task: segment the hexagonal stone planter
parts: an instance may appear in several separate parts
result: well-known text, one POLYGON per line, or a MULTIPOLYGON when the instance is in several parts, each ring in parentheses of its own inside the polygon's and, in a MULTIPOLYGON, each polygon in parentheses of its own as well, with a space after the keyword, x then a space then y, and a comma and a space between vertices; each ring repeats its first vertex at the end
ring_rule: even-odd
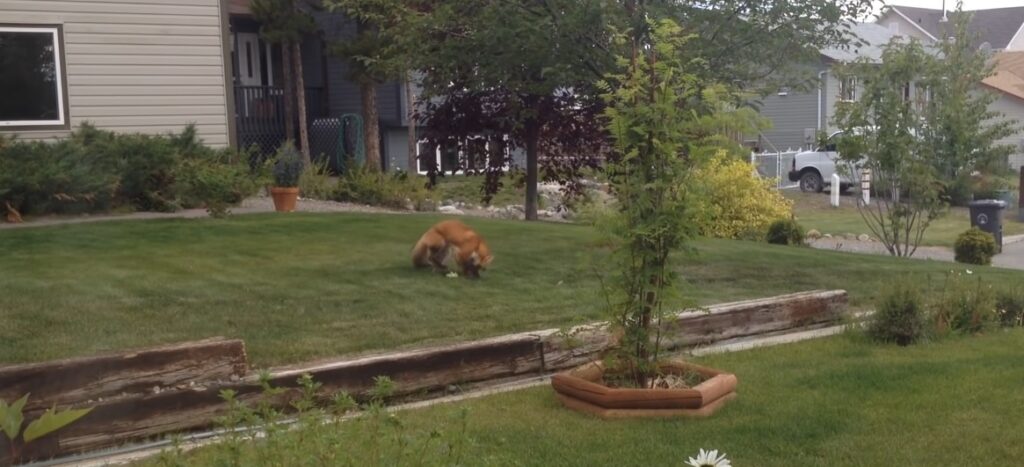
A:
POLYGON ((600 362, 593 362, 569 371, 552 376, 552 385, 563 405, 571 409, 592 414, 607 419, 630 418, 703 417, 711 415, 736 396, 737 379, 735 375, 718 370, 680 361, 669 361, 661 365, 662 372, 681 375, 688 371, 695 371, 709 378, 692 388, 668 389, 657 388, 651 389, 617 388, 606 386, 603 382, 605 369, 600 362))

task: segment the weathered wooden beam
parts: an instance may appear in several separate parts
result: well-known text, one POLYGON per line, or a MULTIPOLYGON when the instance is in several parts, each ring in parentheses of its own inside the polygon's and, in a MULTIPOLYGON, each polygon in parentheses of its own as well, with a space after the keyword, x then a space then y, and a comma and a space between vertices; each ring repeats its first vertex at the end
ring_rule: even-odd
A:
MULTIPOLYGON (((328 392, 346 391, 354 395, 363 395, 374 386, 373 378, 387 375, 394 383, 394 397, 445 388, 449 385, 532 374, 540 374, 542 370, 542 356, 539 338, 530 332, 464 343, 359 358, 352 360, 318 365, 284 368, 271 371, 270 384, 275 387, 296 388, 299 377, 308 373, 328 392)), ((37 459, 104 448, 163 434, 201 429, 213 426, 216 417, 225 414, 226 406, 220 396, 222 390, 229 389, 238 393, 237 400, 248 404, 264 397, 257 375, 251 375, 239 381, 197 385, 187 389, 173 389, 156 393, 150 391, 87 405, 94 408, 90 413, 72 425, 35 443, 27 454, 37 459)), ((293 391, 277 396, 273 405, 284 408, 297 394, 293 391)))
POLYGON ((394 383, 394 395, 399 396, 424 391, 442 389, 450 385, 528 374, 539 374, 543 369, 540 339, 532 333, 522 333, 464 343, 363 357, 352 360, 313 366, 297 366, 273 371, 271 381, 275 386, 292 387, 302 374, 309 373, 327 389, 334 391, 345 391, 354 395, 362 394, 371 389, 377 376, 388 376, 394 383))
MULTIPOLYGON (((663 351, 671 351, 740 337, 780 332, 785 330, 838 322, 848 300, 846 291, 841 290, 823 291, 819 290, 709 306, 704 310, 688 310, 680 313, 672 320, 664 325, 661 337, 663 351)), ((565 332, 555 329, 535 332, 541 339, 544 351, 545 371, 554 371, 571 368, 597 359, 606 350, 615 344, 616 339, 608 333, 606 324, 598 323, 577 327, 565 332)))
POLYGON ((674 322, 667 324, 662 334, 662 347, 667 351, 707 344, 733 338, 765 334, 826 323, 835 323, 839 321, 848 301, 847 293, 842 290, 823 291, 819 290, 760 299, 729 303, 709 307, 706 312, 698 311, 689 311, 678 314, 674 322))
POLYGON ((171 345, 135 351, 114 353, 98 356, 75 358, 39 363, 23 364, 0 367, 0 399, 11 401, 30 393, 26 411, 54 406, 63 406, 88 401, 94 401, 150 391, 155 387, 165 388, 197 382, 238 379, 246 375, 248 365, 244 343, 240 340, 215 338, 205 340, 171 345))

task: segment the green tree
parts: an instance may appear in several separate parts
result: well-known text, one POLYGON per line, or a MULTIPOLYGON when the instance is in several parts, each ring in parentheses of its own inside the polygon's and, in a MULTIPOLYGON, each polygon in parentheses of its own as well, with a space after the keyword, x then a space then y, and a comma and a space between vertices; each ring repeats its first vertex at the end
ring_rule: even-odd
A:
POLYGON ((705 66, 696 71, 705 83, 735 83, 746 90, 759 94, 774 93, 782 86, 797 88, 815 86, 816 75, 804 64, 818 61, 823 48, 857 46, 861 41, 850 32, 851 21, 865 16, 873 10, 873 0, 712 0, 695 2, 653 1, 652 15, 674 17, 693 37, 679 53, 685 58, 705 60, 705 66))
POLYGON ((506 130, 513 135, 508 142, 510 150, 523 149, 526 155, 526 190, 525 211, 527 220, 537 219, 537 188, 540 156, 545 129, 567 119, 564 111, 573 108, 574 97, 587 92, 611 67, 610 42, 606 26, 607 2, 595 0, 494 1, 486 0, 439 0, 416 16, 409 42, 414 68, 423 73, 424 100, 464 102, 465 106, 456 105, 456 113, 475 113, 482 101, 488 109, 500 109, 486 115, 492 127, 506 130))
POLYGON ((308 14, 301 10, 295 0, 252 0, 251 7, 254 17, 261 23, 260 34, 266 41, 280 45, 282 53, 282 71, 284 91, 284 103, 286 139, 294 140, 295 102, 298 106, 299 139, 303 154, 310 161, 304 75, 302 66, 301 45, 304 34, 314 30, 315 26, 313 20, 308 14))
MULTIPOLYGON (((340 12, 356 23, 355 35, 344 39, 332 45, 332 52, 348 60, 351 79, 359 84, 360 89, 364 136, 366 147, 366 166, 372 170, 381 170, 381 155, 379 119, 377 100, 377 86, 393 79, 406 79, 407 68, 405 49, 399 46, 399 38, 406 32, 404 28, 409 11, 404 0, 325 0, 324 5, 331 11, 340 12)), ((409 170, 415 171, 414 164, 409 170)))
POLYGON ((860 168, 870 170, 873 191, 877 193, 872 204, 865 204, 859 197, 858 208, 867 225, 893 256, 908 257, 913 255, 930 223, 944 212, 946 204, 940 197, 942 184, 934 166, 929 141, 921 137, 927 126, 927 111, 914 103, 911 97, 911 84, 923 79, 927 80, 931 71, 935 69, 935 59, 916 39, 906 42, 896 38, 884 47, 880 64, 863 58, 839 71, 841 76, 856 76, 863 85, 859 101, 838 105, 834 121, 844 133, 838 148, 843 159, 860 168))
POLYGON ((676 52, 685 46, 687 37, 673 20, 663 19, 656 23, 648 23, 643 2, 631 2, 627 6, 633 25, 628 32, 629 53, 618 61, 624 72, 610 75, 605 98, 608 104, 605 114, 608 131, 614 144, 607 170, 610 184, 618 202, 619 209, 611 232, 616 242, 615 259, 616 265, 611 307, 612 323, 622 335, 620 345, 609 357, 609 367, 630 375, 637 385, 643 387, 654 372, 659 358, 657 332, 664 314, 665 294, 671 291, 675 277, 671 254, 682 248, 691 228, 686 214, 687 200, 684 184, 689 167, 688 158, 679 156, 687 151, 687 135, 684 129, 695 117, 686 104, 695 97, 701 83, 692 70, 700 66, 692 62, 680 62, 676 52))
POLYGON ((930 144, 930 156, 938 173, 947 183, 943 194, 954 204, 965 204, 971 193, 971 174, 976 171, 989 172, 1005 166, 1008 157, 1015 150, 1011 146, 995 144, 999 140, 1012 135, 1018 130, 1014 122, 996 119, 1002 114, 989 110, 989 106, 998 99, 998 95, 983 88, 980 82, 994 73, 990 54, 976 47, 974 37, 969 31, 971 15, 962 11, 962 5, 958 3, 951 30, 938 45, 939 59, 934 61, 934 66, 922 84, 917 97, 919 105, 925 105, 928 124, 923 129, 922 135, 930 144))

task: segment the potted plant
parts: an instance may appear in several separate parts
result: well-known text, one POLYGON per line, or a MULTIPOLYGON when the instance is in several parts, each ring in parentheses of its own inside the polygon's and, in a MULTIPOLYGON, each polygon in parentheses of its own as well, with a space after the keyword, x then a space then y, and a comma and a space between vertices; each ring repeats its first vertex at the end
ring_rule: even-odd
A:
POLYGON ((303 157, 289 140, 278 149, 272 169, 274 184, 270 191, 273 199, 276 212, 294 212, 299 192, 298 187, 304 164, 303 157))
MULTIPOLYGON (((689 72, 676 58, 685 38, 676 22, 664 21, 634 33, 631 59, 621 59, 626 71, 609 77, 605 90, 607 128, 615 147, 606 164, 606 173, 619 207, 607 224, 610 244, 614 246, 610 278, 604 281, 610 316, 608 322, 618 343, 601 360, 554 376, 551 384, 564 406, 608 418, 634 417, 707 416, 735 396, 737 377, 727 372, 670 359, 660 354, 660 324, 671 312, 665 312, 666 296, 674 292, 674 254, 684 247, 687 233, 693 231, 687 211, 687 192, 684 188, 692 159, 683 156, 692 146, 686 135, 694 124, 688 104, 697 91, 697 76, 689 72)), ((643 12, 636 9, 636 24, 645 24, 643 12)))

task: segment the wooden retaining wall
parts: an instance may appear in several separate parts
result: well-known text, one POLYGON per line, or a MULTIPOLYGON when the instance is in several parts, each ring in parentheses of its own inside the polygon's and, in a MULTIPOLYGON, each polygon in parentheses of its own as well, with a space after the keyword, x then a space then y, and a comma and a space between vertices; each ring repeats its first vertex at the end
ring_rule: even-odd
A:
MULTIPOLYGON (((226 408, 219 395, 223 389, 233 389, 244 402, 262 397, 257 375, 250 374, 243 342, 218 338, 201 341, 100 356, 0 367, 0 398, 9 401, 31 392, 27 415, 29 421, 44 409, 53 405, 94 408, 89 414, 68 427, 31 445, 27 455, 37 459, 98 449, 170 433, 207 428, 226 408)), ((308 372, 330 392, 344 391, 360 395, 373 386, 373 377, 385 375, 393 379, 396 397, 439 392, 452 385, 540 375, 571 368, 595 360, 615 342, 604 324, 598 323, 563 331, 556 329, 522 333, 462 343, 362 357, 331 363, 280 368, 270 372, 274 386, 295 387, 298 377, 308 372)), ((705 310, 680 312, 663 330, 663 347, 669 351, 736 338, 769 334, 838 323, 847 303, 846 291, 815 291, 716 305, 705 310)), ((0 454, 0 466, 11 462, 0 454)), ((0 453, 8 452, 0 440, 0 453)), ((287 392, 279 402, 284 406, 287 392)))

